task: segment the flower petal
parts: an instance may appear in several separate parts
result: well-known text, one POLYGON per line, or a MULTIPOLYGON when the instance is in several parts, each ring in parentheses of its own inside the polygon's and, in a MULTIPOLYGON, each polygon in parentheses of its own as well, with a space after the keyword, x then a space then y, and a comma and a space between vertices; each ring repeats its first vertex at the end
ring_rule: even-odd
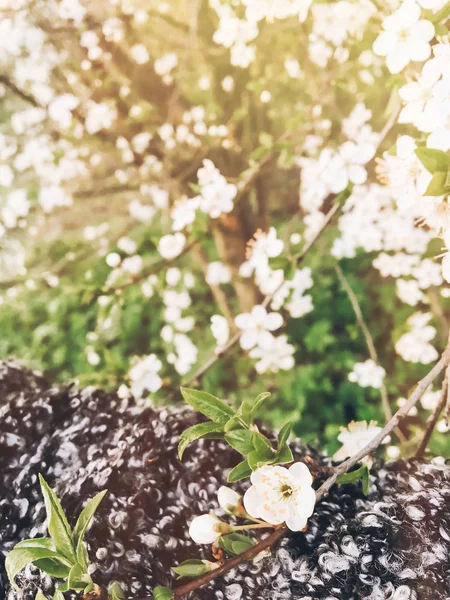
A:
POLYGON ((301 462, 297 462, 292 465, 289 469, 289 473, 295 478, 296 482, 298 482, 302 485, 307 485, 311 487, 313 480, 311 473, 309 469, 305 464, 301 462))

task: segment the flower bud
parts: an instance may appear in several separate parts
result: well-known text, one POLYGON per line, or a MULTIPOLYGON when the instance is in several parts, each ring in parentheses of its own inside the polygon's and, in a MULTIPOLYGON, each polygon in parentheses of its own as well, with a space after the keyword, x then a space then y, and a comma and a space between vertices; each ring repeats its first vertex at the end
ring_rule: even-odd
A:
POLYGON ((217 541, 220 536, 231 531, 231 527, 226 523, 223 522, 214 515, 212 514, 207 514, 194 518, 189 528, 189 534, 196 544, 211 544, 217 541))
POLYGON ((240 494, 229 488, 225 486, 221 486, 218 491, 218 502, 220 506, 226 513, 231 514, 235 514, 237 509, 241 504, 241 498, 240 494))

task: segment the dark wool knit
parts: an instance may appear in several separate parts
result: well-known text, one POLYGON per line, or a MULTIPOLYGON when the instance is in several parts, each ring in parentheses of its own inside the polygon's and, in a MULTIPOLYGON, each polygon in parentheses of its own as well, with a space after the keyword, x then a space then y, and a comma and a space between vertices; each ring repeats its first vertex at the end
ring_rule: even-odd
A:
MULTIPOLYGON (((170 567, 184 560, 200 556, 211 560, 210 547, 195 545, 188 536, 188 526, 193 517, 217 508, 217 489, 226 482, 227 470, 237 463, 240 456, 220 441, 201 441, 188 448, 181 463, 176 452, 179 434, 198 419, 190 409, 138 409, 132 400, 122 400, 115 395, 90 388, 79 391, 75 387, 49 388, 44 380, 10 363, 0 363, 0 598, 33 600, 38 586, 50 597, 55 583, 32 566, 25 569, 17 580, 23 592, 11 591, 4 570, 4 556, 21 539, 46 535, 44 507, 38 481, 39 472, 56 491, 72 525, 83 506, 98 490, 109 489, 87 536, 90 557, 94 564, 93 579, 104 586, 114 579, 121 583, 129 598, 150 595, 155 585, 173 585, 170 567)), ((246 563, 191 596, 191 600, 306 600, 310 599, 337 600, 367 599, 420 600, 450 599, 450 466, 418 461, 398 461, 373 465, 369 498, 364 497, 356 485, 335 486, 328 498, 317 505, 306 534, 293 534, 285 538, 270 556, 256 563, 246 563)), ((324 460, 299 443, 292 444, 297 459, 309 454, 318 463, 324 460)))

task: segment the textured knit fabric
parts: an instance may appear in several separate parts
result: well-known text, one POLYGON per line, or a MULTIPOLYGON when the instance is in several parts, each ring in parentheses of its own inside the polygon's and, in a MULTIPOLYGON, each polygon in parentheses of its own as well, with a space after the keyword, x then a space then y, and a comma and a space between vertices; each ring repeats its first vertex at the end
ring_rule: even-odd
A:
MULTIPOLYGON (((21 539, 46 535, 45 513, 38 481, 39 472, 56 491, 72 525, 83 506, 98 490, 109 489, 87 537, 95 582, 105 585, 115 579, 122 584, 129 598, 147 596, 155 585, 174 585, 170 567, 184 560, 201 556, 212 559, 208 546, 196 546, 187 535, 191 518, 217 507, 217 489, 226 482, 227 470, 239 462, 239 455, 220 441, 202 441, 191 445, 180 463, 176 451, 180 433, 198 419, 189 409, 138 409, 134 402, 95 389, 51 388, 45 380, 10 363, 0 363, 0 598, 33 600, 38 586, 51 597, 54 581, 29 566, 16 578, 23 592, 11 591, 4 570, 4 555, 21 539)), ((372 470, 370 496, 364 498, 357 485, 335 486, 329 497, 317 504, 306 534, 292 534, 284 539, 270 556, 257 563, 246 563, 191 596, 191 600, 342 600, 363 599, 423 600, 450 599, 450 466, 416 461, 376 463, 372 470)), ((317 464, 325 460, 298 442, 293 444, 296 460, 309 454, 317 464)))

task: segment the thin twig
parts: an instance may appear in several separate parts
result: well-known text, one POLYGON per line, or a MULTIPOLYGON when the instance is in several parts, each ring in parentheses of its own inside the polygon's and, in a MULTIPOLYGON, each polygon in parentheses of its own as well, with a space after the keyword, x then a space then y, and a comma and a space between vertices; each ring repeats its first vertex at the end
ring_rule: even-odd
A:
MULTIPOLYGON (((336 263, 335 268, 338 277, 343 288, 347 294, 351 303, 358 324, 364 336, 369 353, 371 359, 378 365, 380 364, 378 355, 372 336, 365 320, 360 306, 358 300, 338 262, 336 263)), ((383 410, 385 415, 385 422, 392 418, 392 413, 389 402, 388 393, 383 380, 380 387, 380 392, 383 410)), ((401 442, 407 441, 404 435, 398 428, 394 431, 401 442)))
POLYGON ((428 420, 426 429, 424 435, 418 448, 415 457, 419 459, 423 457, 429 441, 431 437, 441 413, 447 404, 449 393, 449 383, 450 369, 447 367, 446 375, 443 382, 441 397, 439 401, 428 420))

